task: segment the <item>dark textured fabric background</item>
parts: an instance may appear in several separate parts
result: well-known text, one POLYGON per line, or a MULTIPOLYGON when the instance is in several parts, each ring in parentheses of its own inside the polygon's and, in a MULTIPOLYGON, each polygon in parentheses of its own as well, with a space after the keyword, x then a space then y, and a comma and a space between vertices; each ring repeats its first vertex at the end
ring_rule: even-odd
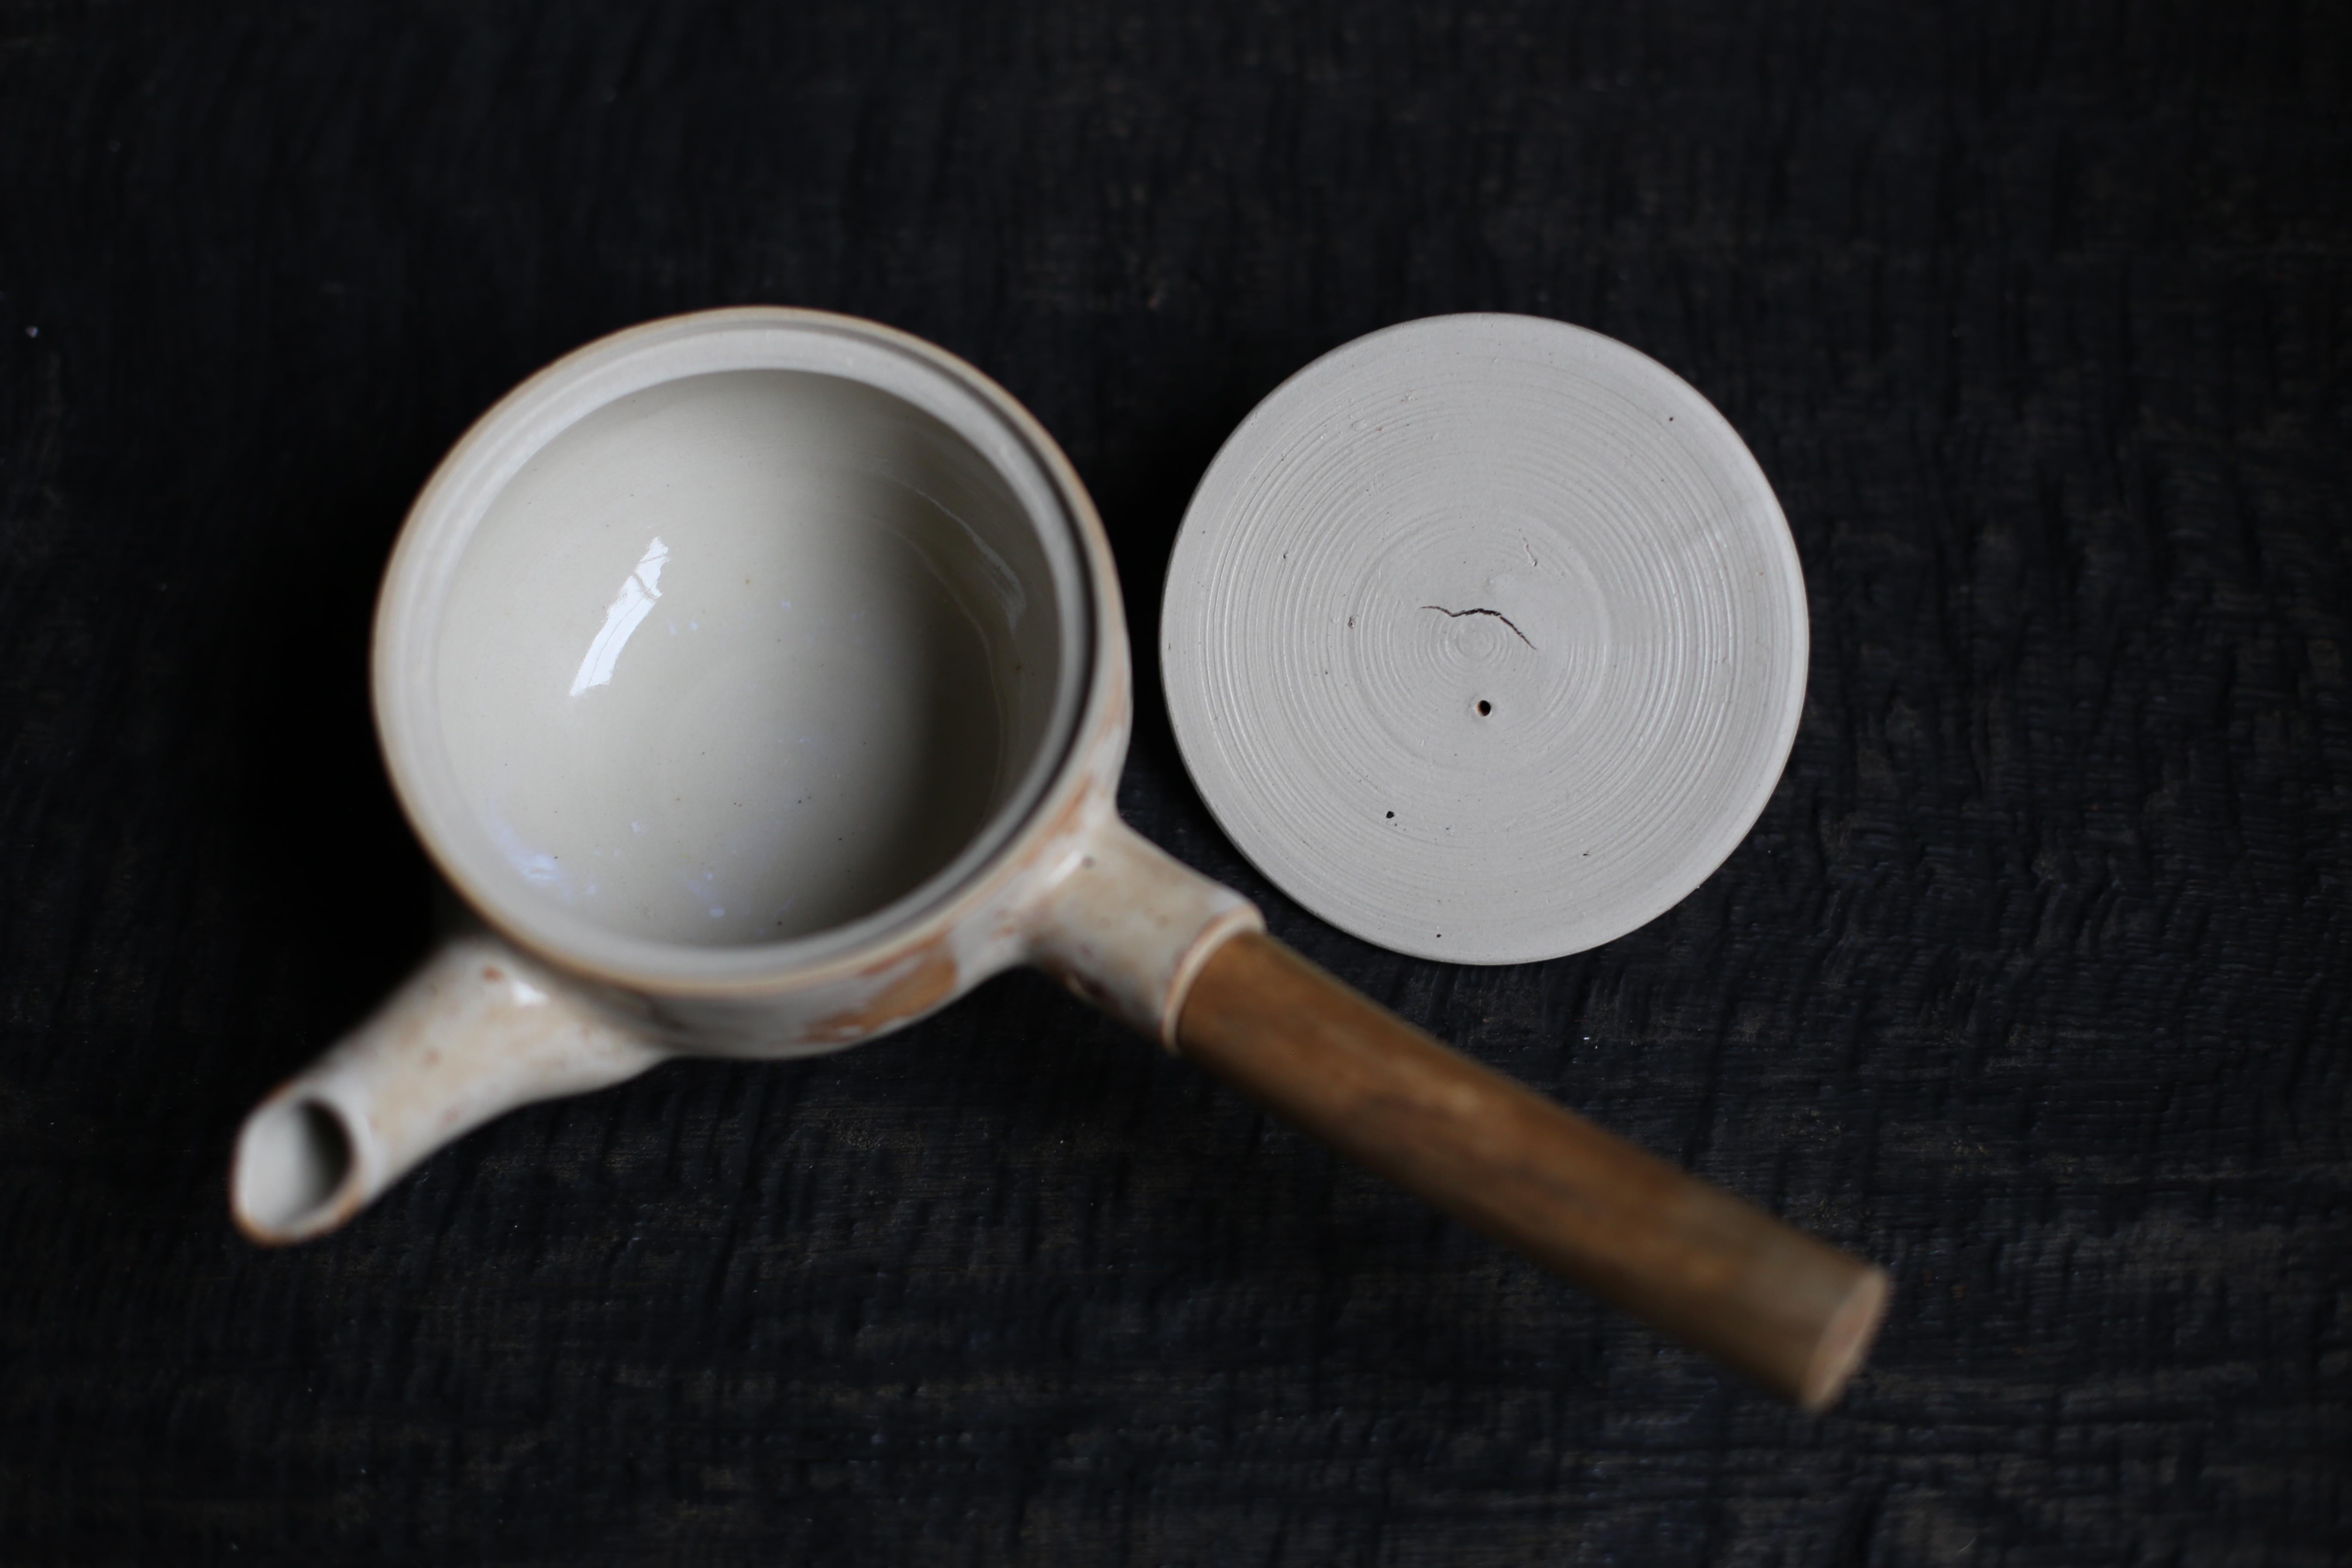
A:
POLYGON ((2342 5, 86 5, 0 4, 0 1562, 2325 1564, 2352 1554, 2352 984, 2347 973, 2352 629, 2352 18, 2342 5), (1115 533, 1143 654, 1125 808, 1160 843, 1261 899, 1277 932, 1441 1037, 1891 1268, 1900 1292, 1874 1363, 1824 1418, 1780 1408, 1334 1158, 1032 977, 1008 977, 901 1037, 802 1066, 683 1065, 473 1135, 331 1240, 263 1254, 226 1223, 226 1153, 241 1111, 367 1008, 423 950, 434 893, 373 756, 363 651, 373 584, 406 502, 446 446, 509 384, 591 336, 661 313, 744 300, 829 306, 926 334, 1001 377, 1068 447, 1115 533), (1481 971, 1397 959, 1332 933, 1271 890, 1215 832, 1173 752, 1150 656, 1160 570, 1191 484, 1255 400, 1313 355, 1386 322, 1467 308, 1545 313, 1622 337, 1688 377, 1743 431, 1785 501, 1812 594, 1811 694, 1789 773, 1750 841, 1683 907, 1605 949, 1551 963, 1481 971))

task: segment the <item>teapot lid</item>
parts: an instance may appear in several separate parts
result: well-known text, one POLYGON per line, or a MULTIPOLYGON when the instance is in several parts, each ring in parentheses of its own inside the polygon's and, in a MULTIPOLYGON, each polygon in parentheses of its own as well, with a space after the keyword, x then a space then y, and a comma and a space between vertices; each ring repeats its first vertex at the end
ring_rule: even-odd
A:
POLYGON ((1268 395, 1225 442, 1190 501, 1169 567, 1160 623, 1160 665, 1172 725, 1189 772, 1220 826, 1255 866, 1304 907, 1353 935, 1407 954, 1484 964, 1538 961, 1594 947, 1645 923, 1683 899, 1730 856, 1763 809, 1783 769, 1801 712, 1808 658, 1806 596, 1794 544, 1770 485, 1735 430, 1699 393, 1654 360, 1599 333, 1546 319, 1477 313, 1409 321, 1319 357, 1268 395))

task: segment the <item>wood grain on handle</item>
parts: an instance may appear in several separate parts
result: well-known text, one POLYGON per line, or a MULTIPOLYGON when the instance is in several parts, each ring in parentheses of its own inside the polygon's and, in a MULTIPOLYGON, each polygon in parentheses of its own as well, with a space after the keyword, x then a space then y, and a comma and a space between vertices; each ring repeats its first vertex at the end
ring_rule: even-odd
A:
POLYGON ((1812 1411, 1831 1405, 1868 1349, 1889 1296, 1886 1275, 1447 1048, 1261 933, 1234 936, 1208 959, 1186 997, 1177 1033, 1181 1053, 1368 1166, 1641 1318, 1812 1411))

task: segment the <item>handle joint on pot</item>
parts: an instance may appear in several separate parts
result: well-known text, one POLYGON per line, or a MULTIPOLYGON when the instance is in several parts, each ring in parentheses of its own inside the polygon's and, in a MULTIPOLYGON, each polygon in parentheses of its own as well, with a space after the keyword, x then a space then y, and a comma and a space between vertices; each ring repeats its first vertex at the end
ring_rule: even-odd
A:
POLYGON ((1123 824, 1106 800, 1091 811, 1045 873, 1048 885, 1037 900, 1030 934, 1031 957, 1076 994, 1174 1050, 1177 1024, 1192 984, 1211 955, 1233 935, 1265 929, 1262 916, 1251 902, 1186 867, 1123 824))

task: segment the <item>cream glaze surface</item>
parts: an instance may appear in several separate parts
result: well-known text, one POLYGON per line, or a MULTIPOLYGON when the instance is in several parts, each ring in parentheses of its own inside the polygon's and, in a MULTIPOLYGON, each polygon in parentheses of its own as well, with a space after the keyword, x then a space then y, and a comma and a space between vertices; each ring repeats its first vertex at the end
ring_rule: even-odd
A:
POLYGON ((939 422, 892 395, 838 377, 777 372, 703 375, 642 390, 594 412, 541 450, 495 499, 466 550, 444 616, 436 680, 451 763, 483 828, 523 883, 612 930, 663 942, 720 945, 772 942, 836 926, 887 904, 943 867, 980 829, 1045 740, 1056 632, 1041 552, 1007 486, 939 422))

